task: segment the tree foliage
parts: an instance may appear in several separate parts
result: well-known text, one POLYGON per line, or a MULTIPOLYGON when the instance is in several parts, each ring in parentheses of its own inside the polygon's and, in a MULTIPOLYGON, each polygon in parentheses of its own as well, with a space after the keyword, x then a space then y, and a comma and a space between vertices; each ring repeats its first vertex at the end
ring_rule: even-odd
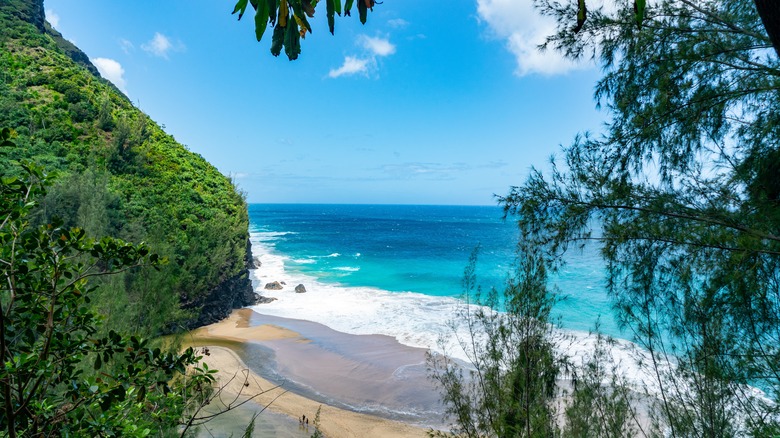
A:
MULTIPOLYGON (((774 0, 754 0, 756 11, 760 17, 768 37, 776 53, 780 56, 780 6, 774 0)), ((577 0, 576 25, 573 30, 575 34, 581 30, 588 16, 588 9, 586 0, 577 0)), ((633 6, 634 18, 637 28, 641 28, 645 18, 645 12, 647 8, 647 0, 633 0, 633 6)))
POLYGON ((254 23, 256 39, 259 43, 270 25, 273 29, 271 45, 270 50, 273 56, 279 56, 283 48, 289 60, 296 60, 301 52, 301 39, 304 39, 307 33, 311 34, 313 30, 307 18, 313 18, 318 4, 322 2, 326 3, 326 12, 330 34, 335 33, 335 15, 341 16, 343 10, 344 16, 350 16, 353 5, 357 8, 360 21, 365 25, 369 9, 372 11, 376 0, 344 0, 342 8, 342 0, 238 0, 232 14, 237 14, 240 21, 250 4, 255 11, 254 23))
MULTIPOLYGON (((180 354, 153 348, 147 340, 110 331, 103 335, 98 329, 102 318, 89 306, 96 287, 90 285, 89 279, 137 268, 142 265, 159 266, 163 261, 144 244, 133 245, 114 238, 90 239, 82 228, 66 227, 60 220, 34 227, 29 219, 50 180, 41 168, 29 162, 22 162, 17 176, 4 176, 0 182, 0 333, 0 426, 10 437, 69 436, 147 436, 175 432, 190 404, 198 402, 198 394, 210 391, 213 371, 196 367, 200 359, 191 348, 180 354)), ((13 147, 12 130, 2 130, 2 149, 13 147)))
POLYGON ((544 0, 537 3, 541 11, 556 18, 559 29, 545 44, 573 59, 595 59, 605 72, 596 89, 596 97, 611 117, 602 136, 584 135, 564 150, 563 162, 555 161, 550 172, 534 171, 525 183, 500 199, 507 213, 517 217, 523 243, 545 251, 549 267, 559 266, 563 252, 585 240, 599 241, 608 267, 608 286, 620 322, 649 353, 648 367, 656 371, 663 420, 672 436, 771 436, 780 430, 777 401, 780 390, 780 174, 780 64, 753 2, 746 0, 709 1, 667 0, 646 4, 641 28, 637 26, 635 12, 631 6, 593 9, 578 33, 566 24, 579 5, 544 0))
POLYGON ((579 358, 572 357, 566 347, 574 340, 557 328, 551 314, 559 295, 549 284, 549 259, 531 241, 529 246, 520 242, 517 270, 504 289, 483 293, 474 274, 477 251, 473 254, 464 276, 464 292, 467 302, 460 307, 450 324, 451 332, 442 338, 442 346, 446 353, 447 339, 454 335, 460 350, 465 353, 468 363, 463 363, 444 355, 428 353, 429 375, 440 388, 450 426, 448 431, 430 430, 429 437, 608 438, 650 436, 659 430, 648 420, 640 417, 649 413, 649 409, 641 409, 638 395, 621 374, 611 354, 614 341, 596 333, 593 350, 579 358))
POLYGON ((546 270, 538 258, 528 253, 521 263, 517 279, 501 291, 493 289, 483 296, 474 273, 477 251, 472 256, 464 278, 465 297, 474 297, 474 306, 467 303, 460 308, 452 322, 452 332, 458 339, 458 346, 466 355, 470 363, 465 366, 445 356, 430 353, 428 359, 430 376, 441 389, 443 401, 451 421, 449 434, 432 430, 430 436, 505 437, 548 437, 557 433, 554 400, 557 394, 556 383, 562 364, 560 356, 555 352, 550 314, 554 301, 554 294, 548 292, 546 285, 546 270), (504 308, 505 312, 494 310, 504 308))
POLYGON ((594 438, 598 437, 623 438, 631 438, 639 436, 652 436, 659 431, 650 418, 643 420, 639 417, 643 415, 648 416, 652 414, 651 408, 639 410, 643 402, 652 406, 652 402, 642 401, 620 370, 611 352, 617 341, 598 333, 598 324, 594 335, 597 339, 592 349, 576 367, 569 363, 568 372, 571 384, 568 403, 563 404, 561 408, 564 419, 561 436, 569 438, 594 438))

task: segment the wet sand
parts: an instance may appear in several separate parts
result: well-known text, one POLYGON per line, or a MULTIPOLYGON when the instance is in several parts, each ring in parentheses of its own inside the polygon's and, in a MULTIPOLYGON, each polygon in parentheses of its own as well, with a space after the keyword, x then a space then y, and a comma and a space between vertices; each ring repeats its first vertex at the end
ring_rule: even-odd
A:
POLYGON ((297 429, 297 418, 305 414, 312 422, 318 406, 322 405, 321 429, 329 437, 423 437, 428 427, 441 427, 442 413, 438 393, 426 376, 425 350, 400 345, 394 338, 375 335, 361 336, 344 334, 312 322, 259 315, 247 308, 233 312, 228 319, 193 331, 188 341, 192 346, 209 346, 209 355, 205 357, 209 366, 220 370, 220 379, 226 379, 240 372, 225 392, 245 396, 263 390, 274 389, 242 409, 246 411, 259 408, 274 400, 268 409, 289 416, 291 429, 297 429))

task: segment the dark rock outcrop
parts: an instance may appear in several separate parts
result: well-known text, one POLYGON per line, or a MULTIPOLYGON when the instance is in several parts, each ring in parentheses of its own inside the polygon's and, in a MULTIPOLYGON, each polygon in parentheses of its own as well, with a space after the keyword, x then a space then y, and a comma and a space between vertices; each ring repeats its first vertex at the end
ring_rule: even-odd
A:
POLYGON ((245 260, 247 264, 247 269, 255 269, 260 266, 259 262, 259 258, 253 257, 252 252, 252 247, 251 242, 249 238, 247 238, 246 243, 246 251, 245 260))
POLYGON ((50 35, 56 43, 58 47, 70 57, 75 62, 84 67, 97 77, 101 77, 97 69, 91 62, 88 56, 72 43, 63 38, 60 32, 51 27, 45 18, 44 0, 4 0, 0 2, 0 8, 24 21, 29 23, 36 27, 40 32, 50 35))
POLYGON ((235 309, 256 304, 258 303, 259 297, 253 290, 252 283, 248 276, 247 270, 223 282, 207 296, 200 311, 198 318, 191 323, 190 328, 194 328, 220 321, 228 316, 235 309))
POLYGON ((264 289, 269 290, 282 290, 283 288, 282 284, 277 281, 273 281, 275 282, 267 283, 264 287, 264 289))
POLYGON ((259 296, 257 303, 258 304, 266 304, 277 300, 277 298, 273 297, 271 297, 259 296))
POLYGON ((45 33, 45 16, 43 0, 4 0, 0 2, 0 9, 23 21, 27 22, 35 26, 41 33, 45 33))
POLYGON ((295 292, 298 293, 305 293, 306 291, 306 289, 304 285, 302 284, 298 284, 295 288, 295 292))
POLYGON ((98 70, 90 60, 88 56, 72 43, 64 38, 60 32, 50 26, 49 22, 45 22, 45 30, 54 40, 59 48, 64 52, 76 63, 84 67, 96 77, 101 77, 101 76, 98 70))
POLYGON ((268 298, 262 297, 255 292, 249 274, 248 268, 252 260, 251 247, 248 245, 244 260, 244 269, 237 275, 224 281, 218 286, 210 292, 203 302, 198 318, 190 323, 189 329, 217 322, 229 316, 233 309, 235 309, 260 303, 270 302, 268 298))

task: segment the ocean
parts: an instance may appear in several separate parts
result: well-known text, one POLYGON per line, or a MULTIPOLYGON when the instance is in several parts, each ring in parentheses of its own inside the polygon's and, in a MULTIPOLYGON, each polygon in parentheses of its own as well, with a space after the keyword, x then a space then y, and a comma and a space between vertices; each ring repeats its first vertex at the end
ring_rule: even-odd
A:
MULTIPOLYGON (((435 348, 463 295, 462 279, 472 251, 479 247, 476 270, 478 282, 484 290, 503 287, 512 271, 518 234, 514 220, 502 218, 503 211, 496 206, 342 205, 250 204, 250 232, 254 255, 262 261, 262 267, 254 272, 256 287, 261 294, 277 298, 274 302, 255 307, 258 312, 270 315, 314 321, 346 333, 390 335, 409 346, 435 348), (265 291, 261 286, 271 281, 283 281, 289 285, 283 291, 265 291), (289 293, 297 284, 304 284, 307 294, 289 293)), ((623 337, 613 317, 609 298, 604 287, 604 265, 595 246, 588 246, 582 251, 574 250, 567 257, 567 266, 553 279, 563 300, 556 306, 554 315, 564 329, 580 332, 592 331, 599 319, 601 331, 617 338, 623 337)))
MULTIPOLYGON (((278 376, 278 382, 313 399, 360 412, 367 412, 428 427, 445 427, 435 421, 444 412, 427 376, 424 356, 403 356, 393 342, 446 354, 468 366, 469 357, 457 340, 471 338, 463 326, 454 328, 449 324, 464 305, 462 281, 471 254, 478 247, 477 281, 483 289, 504 287, 513 270, 518 232, 512 217, 504 221, 500 207, 474 206, 334 205, 251 204, 249 208, 251 250, 261 266, 250 271, 256 292, 276 300, 253 306, 256 324, 275 324, 275 318, 286 318, 285 325, 311 342, 286 351, 259 349, 256 358, 245 358, 251 367, 260 367, 261 374, 278 376), (315 347, 334 355, 339 365, 332 375, 325 375, 306 359, 321 356, 321 352, 309 355, 302 349, 315 347), (391 379, 359 378, 358 370, 380 371, 391 367, 391 379), (264 290, 264 285, 277 281, 285 284, 282 290, 264 290), (286 369, 275 369, 274 353, 296 357, 277 357, 286 369), (306 293, 295 293, 297 285, 304 285, 306 293), (351 377, 357 379, 357 386, 344 383, 351 377)), ((553 331, 557 350, 577 363, 592 355, 597 337, 591 333, 598 323, 600 332, 616 340, 608 345, 615 372, 639 391, 661 394, 653 369, 640 364, 651 362, 648 353, 630 342, 630 335, 620 330, 613 316, 612 304, 605 287, 605 266, 596 244, 587 244, 583 250, 575 249, 565 255, 566 266, 551 279, 561 299, 552 312, 559 328, 553 331)), ((674 372, 675 360, 657 362, 662 372, 674 372)), ((757 397, 765 397, 758 389, 750 387, 757 397)))

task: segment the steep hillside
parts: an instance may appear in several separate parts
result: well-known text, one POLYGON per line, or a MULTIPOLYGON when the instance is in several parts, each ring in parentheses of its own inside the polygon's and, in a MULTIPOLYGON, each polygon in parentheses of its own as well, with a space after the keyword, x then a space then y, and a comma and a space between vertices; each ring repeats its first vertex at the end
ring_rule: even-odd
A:
POLYGON ((3 0, 0 4, 0 126, 15 129, 19 147, 0 157, 0 173, 12 172, 11 160, 27 159, 36 161, 58 175, 57 182, 50 190, 38 215, 41 221, 57 215, 68 224, 81 226, 94 235, 108 234, 133 241, 146 241, 170 261, 161 271, 143 270, 104 280, 96 305, 106 315, 111 326, 149 333, 157 333, 209 322, 224 317, 232 307, 249 304, 255 297, 247 276, 248 252, 248 216, 243 198, 230 181, 200 156, 188 151, 133 105, 112 85, 98 76, 87 56, 49 27, 43 16, 43 0, 3 0))

